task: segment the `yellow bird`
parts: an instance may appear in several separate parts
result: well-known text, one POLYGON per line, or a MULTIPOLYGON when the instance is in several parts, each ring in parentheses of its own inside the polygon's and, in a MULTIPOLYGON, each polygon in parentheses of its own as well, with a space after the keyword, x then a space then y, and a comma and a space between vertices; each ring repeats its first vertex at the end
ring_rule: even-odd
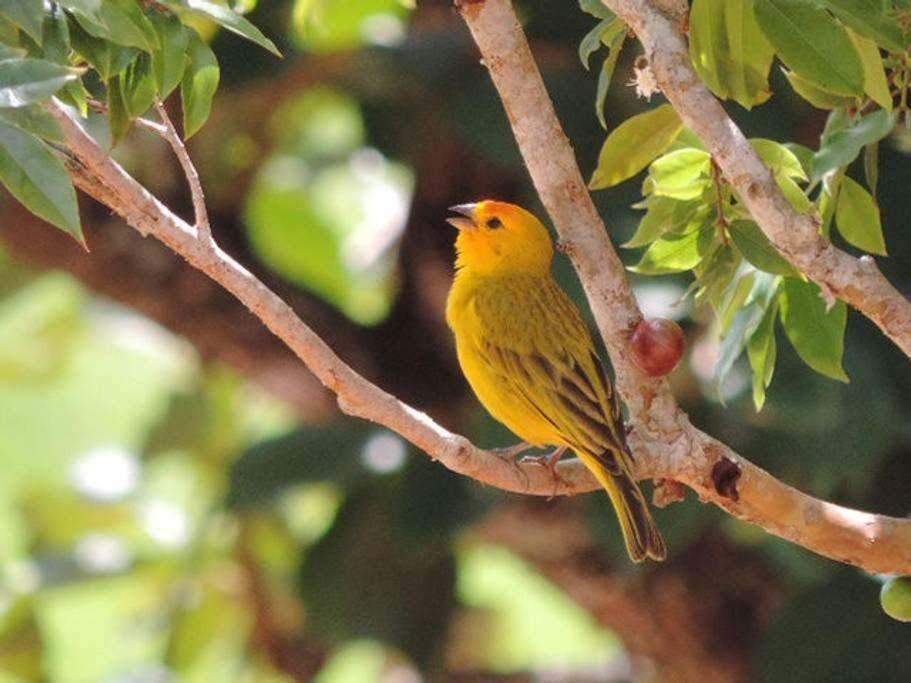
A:
POLYGON ((532 214, 515 205, 491 200, 451 207, 462 216, 446 219, 459 230, 456 242, 456 274, 447 302, 446 318, 454 333, 460 365, 476 396, 492 415, 527 443, 506 450, 515 455, 532 446, 557 446, 548 463, 552 468, 567 447, 572 449, 607 491, 616 510, 630 557, 638 563, 648 556, 660 561, 666 557, 666 545, 651 515, 643 494, 629 470, 633 455, 628 447, 617 396, 601 363, 580 312, 551 276, 552 242, 546 228, 532 214))

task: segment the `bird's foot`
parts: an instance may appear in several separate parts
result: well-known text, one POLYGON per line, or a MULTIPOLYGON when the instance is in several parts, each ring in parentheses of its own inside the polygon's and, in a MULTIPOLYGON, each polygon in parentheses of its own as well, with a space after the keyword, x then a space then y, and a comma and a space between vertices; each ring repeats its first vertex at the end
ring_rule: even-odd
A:
POLYGON ((511 446, 507 447, 490 449, 490 452, 502 459, 515 463, 521 454, 535 447, 527 442, 520 442, 511 446))
POLYGON ((522 459, 522 463, 536 464, 546 468, 554 480, 554 491, 550 498, 555 497, 560 484, 566 485, 566 483, 559 474, 557 470, 557 466, 562 456, 568 448, 564 446, 557 448, 549 454, 538 456, 527 456, 522 459))
POLYGON ((567 449, 564 445, 547 454, 536 456, 526 456, 520 461, 524 463, 535 464, 546 467, 553 477, 558 478, 556 468, 559 461, 567 449))

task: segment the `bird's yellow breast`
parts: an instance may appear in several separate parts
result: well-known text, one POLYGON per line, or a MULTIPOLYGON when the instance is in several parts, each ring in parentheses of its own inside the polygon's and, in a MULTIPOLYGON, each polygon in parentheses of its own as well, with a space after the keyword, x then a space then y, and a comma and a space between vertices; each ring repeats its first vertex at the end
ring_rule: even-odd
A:
POLYGON ((552 445, 569 445, 554 425, 544 417, 534 404, 534 387, 529 385, 524 392, 517 391, 517 383, 509 377, 510 368, 501 363, 492 363, 488 352, 490 344, 507 337, 519 349, 534 347, 530 336, 535 334, 536 325, 529 323, 526 314, 534 309, 532 298, 535 285, 532 278, 499 278, 480 275, 464 270, 458 273, 448 298, 446 313, 447 321, 454 333, 459 363, 468 382, 479 400, 492 416, 506 426, 522 440, 537 446, 552 445), (479 298, 497 296, 506 315, 497 316, 481 315, 478 309, 479 298))

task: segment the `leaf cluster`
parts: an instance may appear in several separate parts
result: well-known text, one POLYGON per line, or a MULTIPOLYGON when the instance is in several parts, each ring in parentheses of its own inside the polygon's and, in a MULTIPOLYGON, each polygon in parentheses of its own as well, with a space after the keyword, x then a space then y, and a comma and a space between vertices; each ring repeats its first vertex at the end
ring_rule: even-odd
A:
POLYGON ((251 41, 278 55, 277 47, 241 14, 209 0, 168 0, 161 2, 66 0, 49 3, 39 0, 23 0, 0 4, 0 180, 30 211, 83 241, 73 185, 56 150, 63 143, 62 134, 42 106, 53 96, 87 116, 90 110, 106 112, 111 144, 116 145, 139 117, 179 88, 183 112, 183 132, 189 139, 207 120, 220 74, 216 57, 195 27, 200 20, 212 22, 251 41))
MULTIPOLYGON (((907 35, 891 3, 848 0, 757 0, 694 0, 689 23, 690 58, 700 77, 717 96, 735 101, 748 110, 770 99, 769 73, 776 55, 784 64, 786 77, 795 92, 814 106, 831 110, 818 149, 754 138, 751 143, 796 211, 817 215, 821 234, 829 238, 833 225, 846 243, 867 253, 885 256, 886 247, 877 200, 878 144, 891 133, 900 117, 909 120, 906 102, 907 35), (848 173, 850 166, 862 156, 865 186, 848 173)), ((647 276, 691 271, 695 278, 687 293, 712 307, 722 339, 715 374, 719 386, 739 356, 746 351, 753 374, 753 400, 759 410, 774 372, 776 353, 775 322, 780 321, 786 335, 802 359, 814 370, 842 382, 848 379, 842 367, 846 308, 808 280, 781 256, 749 214, 736 192, 723 178, 697 137, 685 129, 671 105, 662 105, 629 118, 611 131, 604 142, 589 187, 607 189, 646 171, 641 200, 633 207, 646 211, 626 248, 648 247, 631 270, 647 276)), ((607 35, 613 18, 600 16, 600 22, 579 48, 584 62, 592 52, 593 35, 607 35)), ((599 108, 604 96, 599 85, 596 101, 599 108)))

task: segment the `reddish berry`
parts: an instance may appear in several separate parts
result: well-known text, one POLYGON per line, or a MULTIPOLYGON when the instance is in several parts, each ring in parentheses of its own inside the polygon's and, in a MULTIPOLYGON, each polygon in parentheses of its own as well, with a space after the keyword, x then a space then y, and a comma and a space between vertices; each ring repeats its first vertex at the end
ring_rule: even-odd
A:
POLYGON ((640 370, 646 374, 654 377, 663 376, 669 373, 676 367, 683 355, 685 348, 684 334, 679 325, 668 319, 659 318, 650 320, 644 320, 637 324, 630 338, 630 349, 633 361, 640 370))

